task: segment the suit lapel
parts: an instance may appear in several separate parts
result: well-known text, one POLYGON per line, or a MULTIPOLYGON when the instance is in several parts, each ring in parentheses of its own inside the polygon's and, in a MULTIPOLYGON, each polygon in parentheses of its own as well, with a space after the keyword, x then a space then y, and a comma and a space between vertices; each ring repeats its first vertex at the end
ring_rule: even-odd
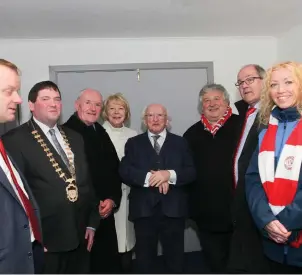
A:
POLYGON ((258 141, 257 136, 258 138, 258 113, 251 128, 249 132, 244 145, 242 151, 244 151, 248 148, 245 147, 249 147, 251 143, 252 142, 256 140, 258 141))
POLYGON ((166 133, 166 137, 160 151, 160 154, 164 153, 164 151, 166 151, 169 146, 170 133, 167 131, 166 133))
POLYGON ((8 179, 2 168, 0 166, 0 182, 7 190, 16 200, 20 205, 22 208, 23 209, 24 209, 17 195, 8 179))
POLYGON ((151 152, 156 155, 156 151, 155 151, 154 147, 153 147, 148 135, 148 131, 147 130, 144 134, 143 142, 143 146, 141 147, 145 148, 151 152))

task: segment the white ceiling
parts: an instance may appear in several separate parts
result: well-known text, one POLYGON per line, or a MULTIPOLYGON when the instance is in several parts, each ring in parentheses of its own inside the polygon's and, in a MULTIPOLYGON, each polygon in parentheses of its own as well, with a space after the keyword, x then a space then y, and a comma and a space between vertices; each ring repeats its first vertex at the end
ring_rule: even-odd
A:
POLYGON ((214 36, 278 36, 295 26, 302 24, 302 0, 0 0, 0 38, 110 38, 143 37, 191 37, 214 36))

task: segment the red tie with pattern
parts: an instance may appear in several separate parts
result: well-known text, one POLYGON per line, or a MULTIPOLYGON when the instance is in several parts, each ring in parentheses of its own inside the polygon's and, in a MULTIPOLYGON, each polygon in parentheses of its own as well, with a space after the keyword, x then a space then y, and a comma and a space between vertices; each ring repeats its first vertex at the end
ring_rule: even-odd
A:
POLYGON ((35 240, 41 243, 41 235, 39 227, 38 220, 36 216, 33 208, 30 201, 25 194, 18 183, 16 178, 13 172, 12 168, 8 159, 8 157, 3 144, 2 140, 0 138, 0 152, 10 172, 12 179, 17 191, 18 191, 19 196, 21 199, 27 215, 29 219, 32 229, 35 240))

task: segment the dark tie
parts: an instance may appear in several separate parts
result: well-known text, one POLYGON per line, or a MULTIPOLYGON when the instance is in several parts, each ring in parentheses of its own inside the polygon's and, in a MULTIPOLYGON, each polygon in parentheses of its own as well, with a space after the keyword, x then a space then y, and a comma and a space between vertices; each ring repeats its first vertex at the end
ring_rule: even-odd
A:
POLYGON ((159 143, 158 144, 158 140, 160 136, 161 135, 156 135, 152 136, 152 137, 154 141, 154 149, 158 155, 160 152, 160 148, 161 150, 159 143))
POLYGON ((67 168, 71 167, 69 165, 69 161, 63 149, 59 143, 55 134, 55 130, 54 129, 50 129, 49 132, 53 141, 58 152, 65 164, 66 164, 67 168))
POLYGON ((30 201, 27 197, 26 195, 21 188, 13 172, 12 168, 8 159, 8 157, 1 139, 0 140, 0 152, 4 160, 6 165, 10 171, 11 177, 22 202, 29 220, 35 240, 36 240, 41 243, 42 237, 41 239, 41 234, 37 217, 30 201))

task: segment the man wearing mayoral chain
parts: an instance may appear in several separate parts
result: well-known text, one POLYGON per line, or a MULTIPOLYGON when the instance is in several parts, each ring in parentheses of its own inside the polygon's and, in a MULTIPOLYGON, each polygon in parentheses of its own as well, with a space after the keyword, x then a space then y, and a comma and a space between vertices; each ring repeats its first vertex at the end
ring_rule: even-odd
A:
POLYGON ((89 252, 93 244, 94 233, 99 221, 97 206, 87 167, 83 141, 80 135, 70 129, 56 125, 61 113, 62 105, 60 91, 56 84, 50 81, 43 81, 34 85, 28 95, 29 106, 32 116, 29 121, 7 133, 3 138, 4 144, 11 154, 25 176, 37 201, 41 214, 42 230, 45 249, 45 262, 44 273, 89 273, 89 252))

